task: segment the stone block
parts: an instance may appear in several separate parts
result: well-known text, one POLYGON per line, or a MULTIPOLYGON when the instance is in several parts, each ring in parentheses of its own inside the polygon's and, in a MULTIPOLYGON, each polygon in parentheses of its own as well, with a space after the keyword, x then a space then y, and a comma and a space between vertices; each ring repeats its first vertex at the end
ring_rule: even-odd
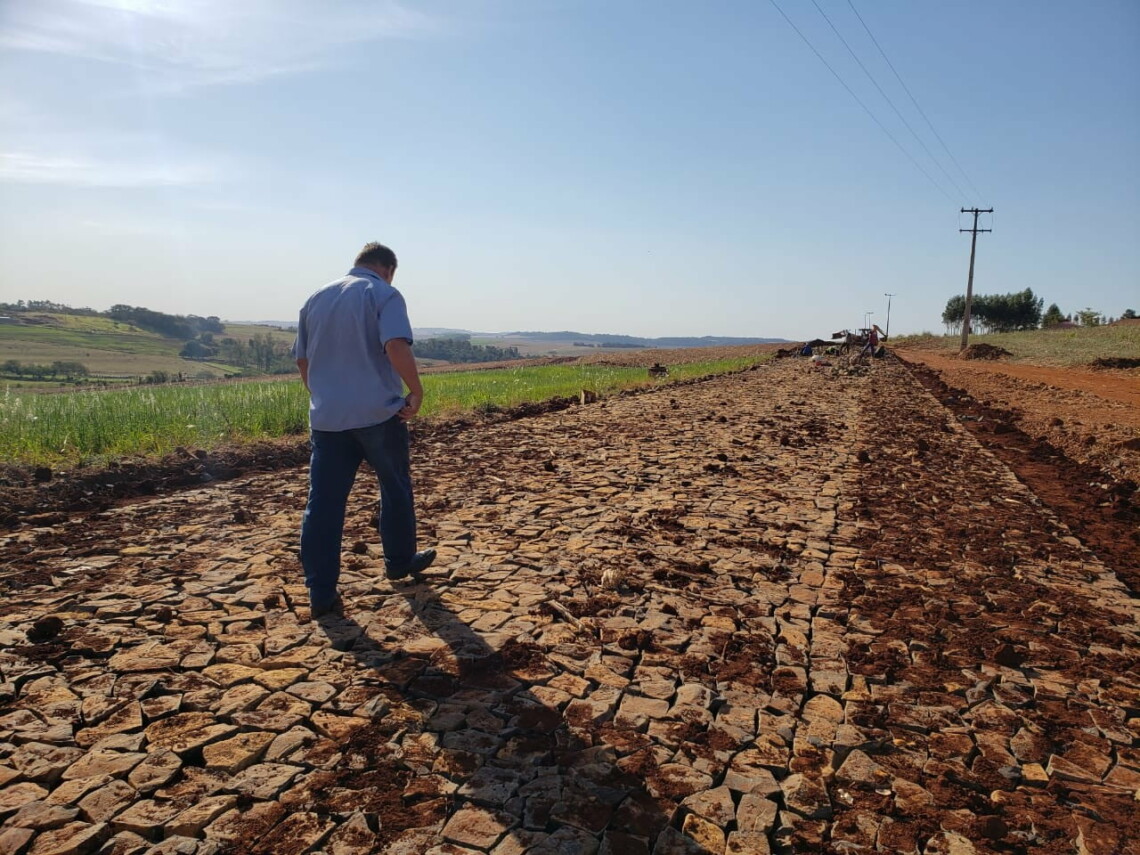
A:
POLYGON ((688 814, 685 818, 682 825, 682 833, 704 851, 714 853, 723 852, 725 848, 726 837, 725 832, 721 827, 696 814, 688 814))
POLYGON ((260 800, 266 801, 274 798, 289 785, 295 777, 303 771, 302 767, 277 763, 263 763, 248 767, 236 775, 230 783, 228 788, 233 791, 260 800))
POLYGON ((107 749, 93 748, 66 770, 62 776, 64 781, 103 775, 118 777, 124 776, 147 758, 148 754, 137 752, 123 752, 107 749))
POLYGON ((791 774, 781 782, 785 804, 788 808, 809 819, 826 819, 832 815, 832 807, 826 789, 821 779, 801 774, 791 774))
POLYGON ((167 834, 177 835, 193 838, 200 837, 204 829, 218 817, 234 807, 237 801, 236 795, 219 795, 204 798, 184 810, 168 822, 165 829, 167 834))
POLYGON ((146 735, 150 745, 165 748, 180 755, 199 749, 212 742, 221 740, 237 731, 236 727, 216 723, 216 717, 210 712, 187 712, 177 714, 153 723, 146 728, 146 735))
POLYGON ((26 782, 11 785, 0 791, 0 817, 5 817, 16 812, 27 804, 42 800, 49 794, 47 789, 34 783, 26 782))
POLYGON ((443 828, 442 835, 447 841, 486 851, 490 849, 518 822, 515 818, 501 811, 474 806, 468 806, 460 809, 451 817, 443 828))
POLYGON ((51 785, 58 781, 69 767, 85 753, 80 749, 35 742, 29 742, 20 746, 7 758, 7 762, 20 772, 23 778, 29 781, 43 783, 51 785))
POLYGON ((164 748, 158 748, 145 756, 147 757, 128 774, 128 782, 141 793, 149 793, 169 783, 182 767, 182 762, 176 753, 164 748))
POLYGON ((736 818, 736 809, 733 801, 731 789, 725 785, 713 789, 697 792, 685 798, 682 803, 684 807, 693 813, 706 819, 723 829, 736 818))
POLYGON ((164 837, 164 825, 181 811, 175 803, 150 800, 143 800, 135 803, 111 819, 111 827, 116 831, 130 831, 148 839, 158 841, 164 837))
POLYGON ((102 823, 91 824, 76 822, 60 828, 44 832, 38 835, 29 855, 91 855, 110 834, 110 830, 106 824, 102 823))
POLYGON ((257 731, 248 733, 242 733, 229 739, 207 745, 203 748, 203 756, 207 767, 229 775, 235 774, 257 762, 277 735, 269 732, 257 731))
POLYGON ((251 855, 278 855, 284 851, 307 852, 319 849, 322 841, 329 836, 335 827, 335 823, 328 817, 322 817, 310 812, 291 813, 250 848, 251 855))
POLYGON ((729 834, 726 842, 725 855, 771 855, 771 851, 769 839, 766 833, 739 831, 734 831, 729 834))

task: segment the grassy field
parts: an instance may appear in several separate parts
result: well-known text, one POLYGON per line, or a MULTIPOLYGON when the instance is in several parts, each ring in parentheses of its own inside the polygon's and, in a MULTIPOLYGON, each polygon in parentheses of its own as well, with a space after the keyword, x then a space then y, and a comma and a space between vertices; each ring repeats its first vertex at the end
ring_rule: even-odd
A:
MULTIPOLYGON (((44 323, 0 325, 0 362, 13 359, 23 363, 49 364, 58 361, 83 363, 94 378, 145 377, 156 371, 202 379, 222 378, 239 370, 233 366, 183 359, 178 355, 185 342, 164 337, 129 324, 102 317, 36 312, 31 315, 44 323)), ((266 326, 227 324, 218 339, 229 337, 247 341, 257 334, 269 333, 276 341, 291 345, 294 332, 266 326)), ((58 389, 60 383, 37 383, 21 380, 12 382, 28 389, 58 389)))
MULTIPOLYGON (((201 448, 301 434, 307 430, 307 396, 299 381, 289 379, 273 381, 249 381, 191 386, 156 386, 50 395, 8 391, 0 396, 0 461, 22 465, 59 465, 94 464, 116 457, 162 455, 180 446, 201 448)), ((426 375, 423 418, 446 417, 466 411, 510 406, 562 396, 578 396, 583 389, 603 395, 618 390, 653 385, 644 368, 597 365, 561 365, 426 375)), ((762 356, 670 365, 669 381, 739 370, 764 360, 762 356)))
POLYGON ((472 344, 505 348, 510 347, 516 347, 522 357, 561 356, 578 356, 594 354, 601 352, 598 348, 575 346, 572 340, 538 342, 521 338, 513 338, 508 336, 496 337, 484 337, 474 336, 470 339, 472 344))
POLYGON ((277 342, 291 347, 296 335, 295 331, 282 328, 251 324, 239 324, 225 323, 224 332, 214 337, 218 339, 229 337, 239 340, 250 340, 256 335, 263 335, 267 332, 277 342))
MULTIPOLYGON (((1072 329, 1042 330, 970 336, 970 344, 988 344, 1003 348, 1012 354, 1011 361, 1058 367, 1086 367, 1096 359, 1109 357, 1140 358, 1140 324, 1118 324, 1095 327, 1084 327, 1072 329)), ((925 335, 900 338, 892 344, 899 349, 911 348, 944 353, 951 356, 960 350, 960 336, 943 336, 925 335)))

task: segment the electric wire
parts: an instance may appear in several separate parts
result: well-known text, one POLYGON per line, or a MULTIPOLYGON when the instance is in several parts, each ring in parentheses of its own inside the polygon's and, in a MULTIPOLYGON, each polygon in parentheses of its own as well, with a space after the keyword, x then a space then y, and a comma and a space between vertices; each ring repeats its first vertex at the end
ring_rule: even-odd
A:
POLYGON ((954 156, 901 77, 851 0, 847 0, 849 5, 886 62, 915 107, 941 145, 943 149, 960 172, 976 195, 980 199, 982 195, 958 161, 954 156))
POLYGON ((931 176, 922 166, 874 114, 827 61, 787 15, 775 0, 770 0, 770 2, 810 49, 868 115, 912 163, 947 200, 954 204, 954 199, 931 176))
POLYGON ((968 195, 942 165, 915 131, 855 52, 847 41, 834 24, 831 19, 818 4, 817 0, 811 0, 815 7, 867 77, 886 101, 910 133, 946 178, 956 189, 962 199, 966 199, 968 195))

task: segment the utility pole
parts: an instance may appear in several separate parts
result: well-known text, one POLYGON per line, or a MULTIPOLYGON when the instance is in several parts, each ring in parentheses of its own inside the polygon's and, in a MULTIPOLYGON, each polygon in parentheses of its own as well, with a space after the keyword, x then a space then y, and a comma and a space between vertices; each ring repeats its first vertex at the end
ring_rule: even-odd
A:
POLYGON ((884 296, 888 296, 888 307, 886 321, 886 329, 884 333, 884 339, 889 339, 889 326, 891 303, 891 298, 896 295, 892 293, 884 293, 884 296))
POLYGON ((991 232, 992 229, 977 229, 978 217, 980 213, 992 213, 993 209, 980 209, 976 208, 968 209, 962 208, 961 212, 974 214, 974 223, 972 229, 959 229, 960 233, 972 232, 971 253, 964 313, 960 351, 967 349, 971 319, 972 294, 976 243, 976 237, 979 232, 991 232))

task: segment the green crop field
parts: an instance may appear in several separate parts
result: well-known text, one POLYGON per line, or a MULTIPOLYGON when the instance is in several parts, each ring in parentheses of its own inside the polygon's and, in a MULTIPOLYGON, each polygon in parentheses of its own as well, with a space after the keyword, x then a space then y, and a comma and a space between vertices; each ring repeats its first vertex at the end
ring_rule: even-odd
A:
MULTIPOLYGON (((247 381, 191 386, 170 385, 46 395, 9 390, 0 395, 0 461, 22 465, 61 465, 94 464, 116 457, 162 455, 182 445, 208 449, 222 445, 302 434, 307 430, 307 395, 297 379, 247 381)), ((563 396, 578 396, 583 389, 603 395, 620 390, 739 370, 763 361, 767 357, 751 357, 673 365, 667 381, 649 381, 645 368, 598 365, 563 365, 434 374, 424 377, 425 404, 421 414, 424 418, 447 417, 466 411, 506 407, 563 396)))
MULTIPOLYGON (((1087 366, 1098 358, 1140 358, 1140 324, 1131 323, 1069 329, 1048 329, 970 336, 970 344, 987 344, 1003 348, 1012 354, 1012 361, 1049 366, 1066 367, 1087 366)), ((954 354, 960 350, 960 335, 944 336, 925 335, 901 338, 894 342, 894 347, 902 349, 910 348, 954 354)))

